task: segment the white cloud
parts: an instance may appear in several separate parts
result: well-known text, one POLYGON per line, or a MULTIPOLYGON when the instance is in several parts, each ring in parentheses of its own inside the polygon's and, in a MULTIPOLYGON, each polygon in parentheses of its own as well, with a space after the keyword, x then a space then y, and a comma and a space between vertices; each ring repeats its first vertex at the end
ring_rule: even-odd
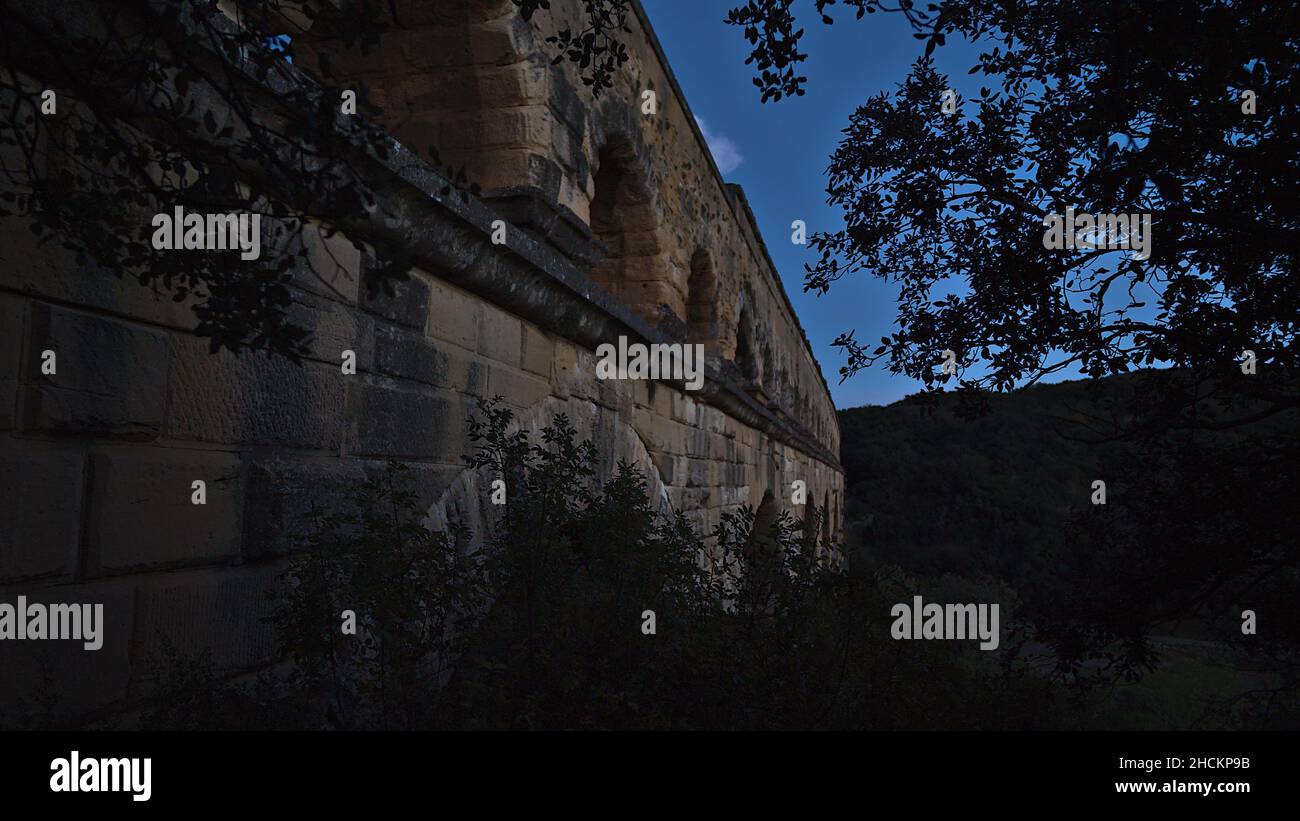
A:
POLYGON ((696 121, 706 141, 720 172, 727 174, 734 170, 742 164, 744 159, 736 143, 724 135, 711 131, 702 118, 695 116, 696 121))

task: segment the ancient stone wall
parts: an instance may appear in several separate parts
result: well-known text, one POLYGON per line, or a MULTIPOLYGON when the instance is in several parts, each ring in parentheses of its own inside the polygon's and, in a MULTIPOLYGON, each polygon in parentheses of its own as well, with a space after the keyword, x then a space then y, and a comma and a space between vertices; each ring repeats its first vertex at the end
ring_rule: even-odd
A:
MULTIPOLYGON (((487 517, 482 477, 463 468, 467 423, 479 398, 501 395, 523 425, 535 430, 562 411, 601 448, 603 477, 622 459, 640 467, 661 507, 688 511, 703 528, 740 506, 791 510, 791 483, 806 481, 809 502, 831 507, 830 534, 837 533, 843 485, 833 404, 738 187, 724 185, 642 15, 633 22, 632 59, 615 89, 596 100, 568 67, 551 66, 540 33, 520 20, 508 0, 399 4, 404 26, 369 59, 337 54, 331 68, 368 81, 400 146, 371 172, 386 193, 372 223, 305 232, 308 255, 293 267, 293 318, 312 332, 311 354, 301 365, 262 355, 210 354, 186 302, 146 290, 120 271, 98 269, 51 244, 40 245, 17 219, 0 226, 0 586, 6 597, 105 603, 105 646, 94 653, 65 642, 0 644, 0 699, 14 711, 44 674, 64 709, 80 713, 149 692, 148 661, 168 646, 210 650, 218 670, 255 670, 275 658, 265 599, 311 508, 345 505, 360 479, 395 458, 411 464, 432 527, 456 516, 481 527, 487 517), (597 379, 595 348, 620 337, 643 342, 700 341, 710 355, 704 390, 690 393, 680 383, 597 379), (369 249, 400 242, 416 264, 393 296, 360 285, 372 256, 353 247, 353 238, 369 249), (444 180, 423 154, 430 143, 484 187, 482 196, 443 195, 444 180), (657 114, 641 114, 642 90, 657 92, 657 114), (194 480, 207 483, 207 504, 190 504, 194 480), (489 241, 494 221, 511 226, 504 245, 489 241), (41 373, 44 351, 57 352, 57 372, 41 373), (343 351, 356 352, 357 373, 340 370, 343 351)), ((560 16, 576 14, 577 2, 554 2, 560 16)))
POLYGON ((651 324, 675 336, 703 342, 723 361, 735 363, 738 381, 762 402, 807 428, 830 452, 838 453, 838 428, 827 388, 758 232, 740 187, 725 184, 638 2, 625 39, 631 59, 617 71, 615 86, 596 97, 582 82, 573 62, 554 65, 546 36, 566 26, 578 32, 583 26, 579 0, 555 0, 550 11, 525 24, 511 0, 442 0, 437 3, 397 2, 399 25, 369 57, 322 40, 316 47, 330 55, 331 79, 343 85, 364 83, 384 113, 384 125, 414 153, 437 145, 440 159, 466 172, 495 201, 510 204, 528 191, 557 206, 552 239, 595 281, 651 324), (583 265, 592 253, 561 236, 567 215, 607 247, 596 265, 583 265))

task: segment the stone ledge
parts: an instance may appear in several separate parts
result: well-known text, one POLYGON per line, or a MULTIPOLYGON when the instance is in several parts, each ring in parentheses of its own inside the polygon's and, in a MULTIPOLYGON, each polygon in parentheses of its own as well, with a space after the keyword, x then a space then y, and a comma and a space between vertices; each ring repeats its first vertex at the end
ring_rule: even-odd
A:
POLYGON ((541 190, 534 187, 520 186, 492 190, 484 194, 483 200, 492 206, 512 225, 529 233, 533 238, 550 246, 570 260, 577 268, 586 269, 596 264, 605 254, 604 248, 594 237, 589 227, 568 207, 549 201, 541 190))

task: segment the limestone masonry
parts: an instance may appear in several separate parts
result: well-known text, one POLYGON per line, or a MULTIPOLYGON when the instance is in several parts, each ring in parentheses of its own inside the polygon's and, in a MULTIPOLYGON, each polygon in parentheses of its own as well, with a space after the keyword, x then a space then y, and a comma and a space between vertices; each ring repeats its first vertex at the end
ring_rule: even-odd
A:
POLYGON ((475 525, 485 518, 487 481, 463 467, 467 422, 479 397, 503 396, 523 426, 536 430, 561 411, 601 450, 604 477, 623 459, 640 466, 660 506, 686 510, 704 528, 744 504, 767 516, 791 505, 792 482, 806 482, 808 502, 831 510, 826 535, 837 536, 843 495, 838 426, 830 394, 739 187, 724 183, 639 4, 615 87, 594 98, 568 61, 554 66, 546 35, 580 21, 580 0, 552 0, 552 12, 525 23, 510 0, 397 0, 401 24, 367 57, 322 38, 296 46, 324 55, 336 85, 364 81, 399 149, 376 173, 387 179, 384 208, 405 215, 407 228, 358 236, 306 234, 311 254, 340 262, 332 283, 300 270, 294 281, 294 320, 312 331, 312 355, 300 365, 273 357, 208 353, 208 342, 194 335, 191 306, 77 262, 53 243, 40 248, 24 226, 0 224, 0 599, 103 603, 102 649, 85 653, 80 642, 0 643, 0 703, 13 706, 44 670, 64 707, 79 713, 148 693, 147 658, 166 645, 208 649, 221 672, 256 670, 274 660, 266 597, 310 506, 337 507, 349 499, 358 480, 395 458, 411 464, 433 527, 456 515, 475 525), (632 342, 704 344, 704 388, 687 392, 679 382, 597 380, 595 348, 623 337, 632 342), (360 281, 372 258, 352 246, 355 238, 370 248, 401 241, 416 265, 394 295, 370 294, 360 281), (481 196, 441 195, 442 178, 424 153, 429 145, 481 186, 481 196), (206 481, 206 505, 190 504, 193 480, 206 481), (343 350, 356 351, 356 375, 339 372, 343 350), (57 374, 40 373, 44 350, 58 353, 57 374), (496 219, 510 225, 505 245, 490 242, 496 219), (656 112, 641 113, 646 90, 655 92, 656 112))

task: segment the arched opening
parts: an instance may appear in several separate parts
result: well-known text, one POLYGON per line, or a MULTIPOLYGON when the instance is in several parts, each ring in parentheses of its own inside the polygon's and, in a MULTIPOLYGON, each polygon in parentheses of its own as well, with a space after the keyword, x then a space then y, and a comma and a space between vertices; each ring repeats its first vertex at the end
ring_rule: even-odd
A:
POLYGON ((750 571, 768 572, 779 562, 779 551, 776 536, 776 525, 780 512, 780 507, 771 491, 766 490, 755 512, 746 548, 747 565, 750 571))
POLYGON ((711 354, 716 343, 717 335, 717 280, 712 261, 708 252, 702 249, 695 252, 691 261, 691 269, 688 285, 687 330, 687 340, 692 343, 700 343, 705 345, 706 354, 711 354))
POLYGON ((548 180, 550 170, 535 161, 534 151, 495 133, 491 126, 505 114, 527 123, 525 133, 549 125, 545 89, 528 88, 526 100, 520 98, 521 79, 545 59, 530 30, 517 25, 518 12, 510 0, 439 0, 435 3, 398 0, 373 4, 373 13, 392 23, 384 33, 381 48, 368 51, 348 36, 346 14, 335 14, 340 3, 314 3, 320 13, 304 17, 298 3, 283 3, 280 12, 308 30, 294 37, 295 65, 332 84, 355 89, 364 82, 369 101, 378 108, 377 122, 398 141, 436 166, 444 176, 464 175, 462 186, 476 185, 485 192, 508 187, 531 186, 545 189, 553 198, 558 192, 548 180), (381 59, 388 54, 420 54, 420 60, 381 59))
POLYGON ((771 490, 766 490, 754 515, 751 530, 744 549, 744 574, 747 606, 757 612, 772 612, 775 605, 773 585, 778 581, 784 563, 781 549, 777 539, 777 522, 780 515, 780 507, 771 490))
POLYGON ((667 266, 663 264, 654 205, 647 178, 641 169, 634 148, 625 138, 613 138, 598 153, 590 211, 590 227, 596 239, 605 245, 607 255, 589 271, 591 279, 619 301, 653 323, 657 323, 661 315, 660 306, 665 305, 679 317, 684 313, 683 299, 668 280, 667 266))
POLYGON ((753 329, 752 322, 747 309, 742 308, 737 327, 735 352, 733 361, 737 368, 743 381, 748 385, 757 382, 758 370, 754 352, 753 329))
POLYGON ((762 362, 762 386, 770 392, 775 386, 775 373, 774 358, 772 354, 771 345, 766 337, 761 344, 762 362))
POLYGON ((774 527, 779 516, 780 509, 771 491, 766 490, 755 513, 752 533, 755 538, 770 542, 774 541, 774 527))

